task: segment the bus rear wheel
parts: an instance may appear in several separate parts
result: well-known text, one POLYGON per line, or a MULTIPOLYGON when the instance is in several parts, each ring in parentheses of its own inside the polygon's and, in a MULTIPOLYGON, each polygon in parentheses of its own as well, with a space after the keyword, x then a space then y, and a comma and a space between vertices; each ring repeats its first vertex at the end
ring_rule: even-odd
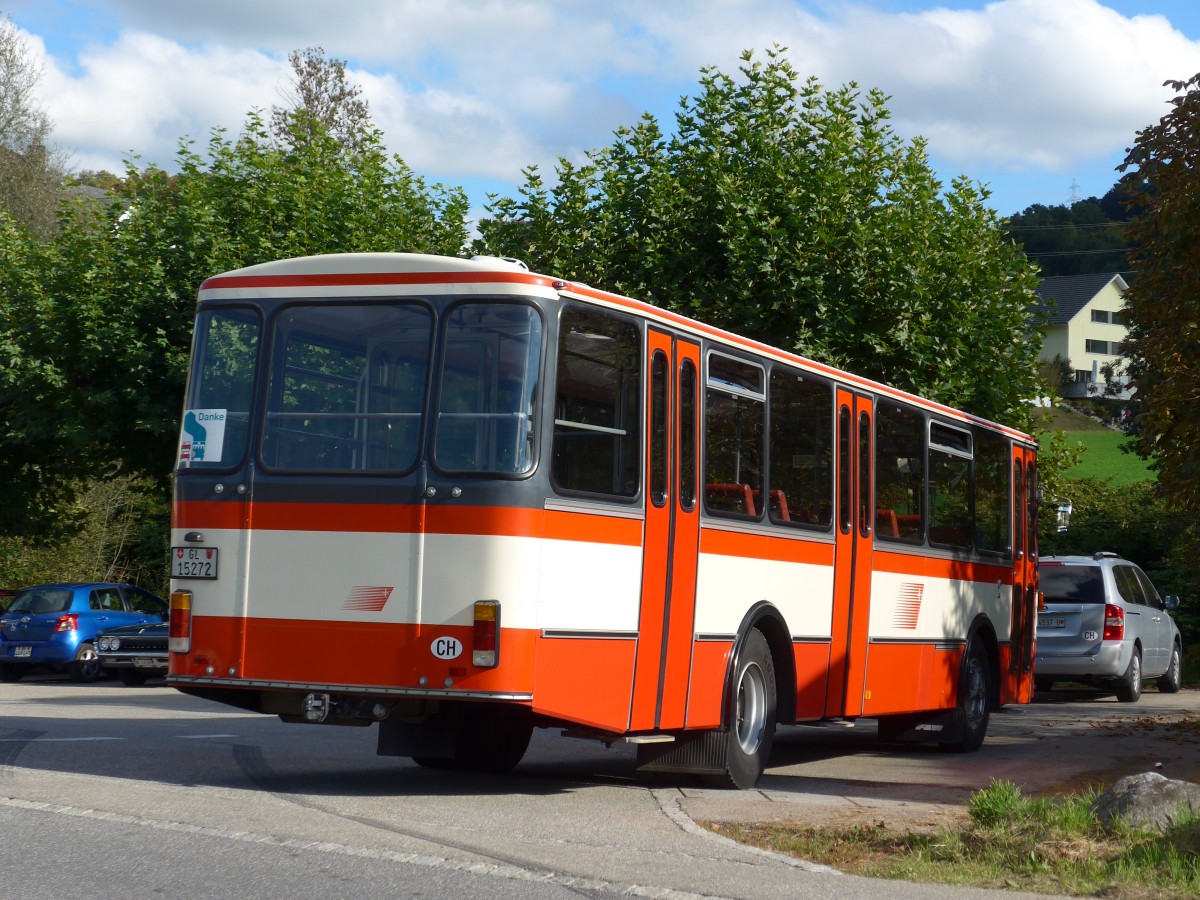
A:
POLYGON ((987 655, 978 639, 974 638, 969 641, 961 671, 957 705, 953 719, 955 736, 953 740, 941 743, 943 749, 952 752, 973 752, 979 749, 985 738, 990 716, 991 678, 987 655))
POLYGON ((769 761, 776 725, 776 683, 772 657, 766 639, 759 630, 753 629, 749 633, 739 656, 736 677, 733 716, 726 738, 724 773, 706 776, 706 781, 715 786, 748 789, 755 786, 769 761))

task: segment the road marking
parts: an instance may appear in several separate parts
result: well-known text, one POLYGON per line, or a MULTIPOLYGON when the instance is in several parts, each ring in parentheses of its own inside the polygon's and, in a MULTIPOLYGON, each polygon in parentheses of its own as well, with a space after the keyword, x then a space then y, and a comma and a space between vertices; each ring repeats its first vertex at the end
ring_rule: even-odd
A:
POLYGON ((176 737, 180 739, 202 739, 225 738, 234 738, 239 736, 231 733, 217 733, 215 734, 183 735, 177 735, 176 737))
POLYGON ((19 742, 24 743, 47 742, 80 742, 103 741, 121 741, 126 739, 113 736, 94 736, 92 737, 49 737, 27 738, 0 738, 0 742, 19 742))

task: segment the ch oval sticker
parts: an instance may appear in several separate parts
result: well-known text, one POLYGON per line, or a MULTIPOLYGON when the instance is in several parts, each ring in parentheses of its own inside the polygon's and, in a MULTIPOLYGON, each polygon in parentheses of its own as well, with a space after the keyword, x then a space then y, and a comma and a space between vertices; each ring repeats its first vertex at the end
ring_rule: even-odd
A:
POLYGON ((438 637, 433 640, 431 644, 431 652, 437 658, 445 660, 450 660, 455 659, 461 655, 463 651, 463 646, 460 640, 453 637, 438 637))

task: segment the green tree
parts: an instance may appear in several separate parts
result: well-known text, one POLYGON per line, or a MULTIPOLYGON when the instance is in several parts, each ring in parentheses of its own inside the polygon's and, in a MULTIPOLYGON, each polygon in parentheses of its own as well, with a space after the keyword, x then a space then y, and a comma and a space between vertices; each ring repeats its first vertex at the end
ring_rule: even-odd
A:
POLYGON ((1130 258, 1139 275, 1124 297, 1130 329, 1124 352, 1130 361, 1129 371, 1138 388, 1137 443, 1140 453, 1153 459, 1162 491, 1178 508, 1200 509, 1200 406, 1197 402, 1197 386, 1200 382, 1200 307, 1196 300, 1196 284, 1200 282, 1200 73, 1187 81, 1167 82, 1176 93, 1169 112, 1156 124, 1140 131, 1121 168, 1131 176, 1125 180, 1132 199, 1142 210, 1128 230, 1134 249, 1130 258))
POLYGON ((64 210, 55 239, 42 246, 0 218, 0 343, 9 355, 0 355, 0 407, 6 428, 0 435, 0 494, 6 491, 19 503, 0 503, 0 533, 29 533, 30 477, 36 475, 38 491, 51 486, 66 498, 75 479, 104 470, 153 477, 164 489, 173 461, 197 287, 206 277, 230 269, 283 257, 330 252, 409 251, 457 254, 466 244, 467 197, 460 189, 428 184, 384 148, 377 130, 365 130, 353 156, 337 138, 305 120, 279 140, 271 135, 259 114, 252 114, 236 140, 215 129, 203 157, 186 141, 179 149, 176 174, 130 163, 117 191, 105 203, 78 201, 64 210))
POLYGON ((1025 316, 1034 296, 1036 270, 1003 235, 996 215, 985 206, 987 192, 960 177, 945 191, 930 167, 923 140, 905 142, 891 130, 885 96, 851 85, 827 92, 814 78, 801 82, 779 48, 761 61, 746 53, 737 79, 712 68, 703 70, 698 95, 681 103, 674 136, 668 138, 651 115, 616 133, 613 145, 590 153, 581 166, 559 159, 553 189, 532 166, 516 198, 492 198, 480 230, 477 251, 521 258, 536 268, 642 298, 737 332, 1005 422, 1029 425, 1028 399, 1039 394, 1036 340, 1030 341, 1025 316))
POLYGON ((1119 212, 1121 200, 1125 197, 1123 185, 1118 184, 1101 199, 1093 197, 1067 205, 1051 206, 1035 204, 1012 216, 1005 226, 1005 233, 1021 245, 1028 256, 1038 265, 1045 276, 1077 275, 1110 272, 1129 273, 1125 228, 1129 216, 1127 212, 1119 212))

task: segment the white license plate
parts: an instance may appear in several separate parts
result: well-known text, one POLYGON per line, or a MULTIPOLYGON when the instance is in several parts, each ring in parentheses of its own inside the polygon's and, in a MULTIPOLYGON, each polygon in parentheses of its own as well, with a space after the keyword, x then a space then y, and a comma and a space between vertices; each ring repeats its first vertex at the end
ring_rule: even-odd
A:
POLYGON ((216 579, 217 575, 218 552, 217 548, 197 547, 173 547, 171 553, 171 578, 216 579))
POLYGON ((159 665, 159 661, 153 658, 140 657, 136 657, 133 661, 135 668, 157 668, 159 665))
POLYGON ((1065 617, 1040 616, 1038 622, 1039 628, 1061 628, 1065 627, 1065 617))
POLYGON ((13 657, 31 657, 32 647, 27 645, 26 645, 14 647, 13 657))

